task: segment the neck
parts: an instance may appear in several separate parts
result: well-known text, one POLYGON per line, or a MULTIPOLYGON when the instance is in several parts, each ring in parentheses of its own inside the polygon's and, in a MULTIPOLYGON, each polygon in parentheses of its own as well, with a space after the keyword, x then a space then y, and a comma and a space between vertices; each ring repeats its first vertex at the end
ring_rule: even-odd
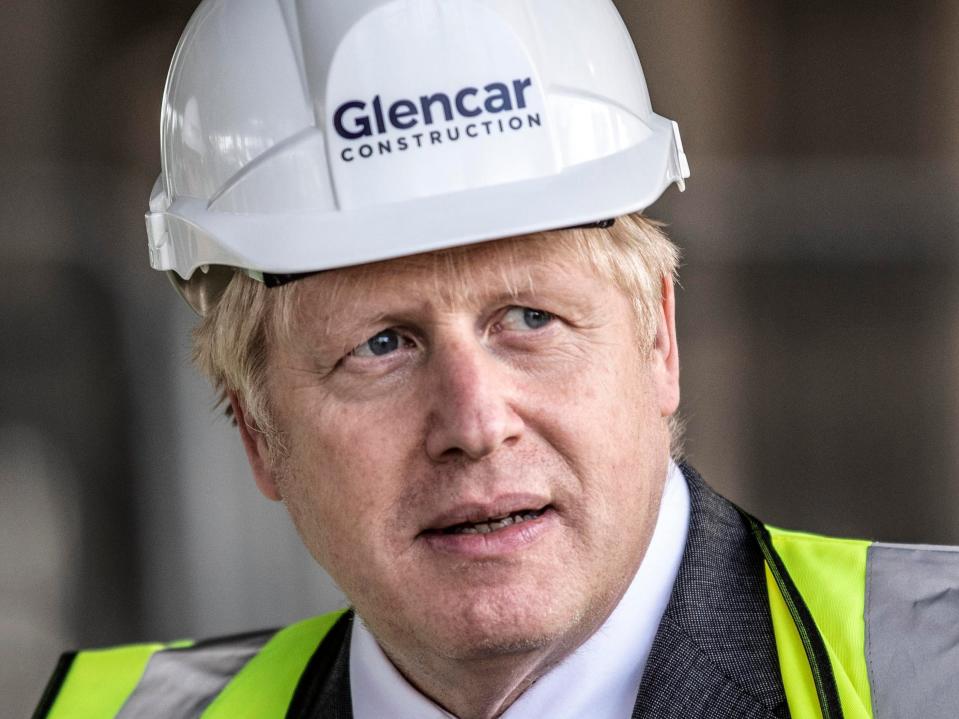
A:
POLYGON ((546 647, 516 651, 499 651, 485 656, 451 659, 427 651, 397 652, 380 642, 385 653, 407 681, 421 693, 459 719, 493 719, 502 715, 525 690, 578 647, 601 626, 618 600, 618 596, 603 613, 598 613, 562 638, 546 647))

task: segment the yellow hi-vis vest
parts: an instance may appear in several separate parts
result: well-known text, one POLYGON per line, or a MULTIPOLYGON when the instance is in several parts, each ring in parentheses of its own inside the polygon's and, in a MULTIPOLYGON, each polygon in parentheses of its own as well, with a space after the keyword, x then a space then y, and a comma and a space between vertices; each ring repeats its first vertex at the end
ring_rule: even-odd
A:
POLYGON ((794 719, 943 719, 959 717, 959 547, 891 544, 834 538, 767 527, 743 512, 764 554, 768 596, 781 672, 790 712, 794 719))
MULTIPOLYGON (((744 514, 765 558, 768 598, 785 693, 792 719, 952 719, 959 716, 959 548, 897 545, 831 538, 770 528, 744 514)), ((276 632, 217 643, 150 644, 81 652, 62 659, 34 719, 87 719, 200 716, 204 719, 262 719, 285 717, 301 677, 320 644, 344 613, 336 612, 296 623, 276 632)))

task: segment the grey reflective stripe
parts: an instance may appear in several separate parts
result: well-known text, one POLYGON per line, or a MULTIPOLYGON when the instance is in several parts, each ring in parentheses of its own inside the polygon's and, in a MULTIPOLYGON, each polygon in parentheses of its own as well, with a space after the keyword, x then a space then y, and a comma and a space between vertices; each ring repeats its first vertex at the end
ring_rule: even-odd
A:
POLYGON ((901 719, 905 717, 928 719, 955 719, 959 714, 959 548, 875 543, 868 550, 865 609, 866 651, 874 719, 901 719))
POLYGON ((151 657, 140 681, 117 715, 117 719, 155 719, 160 718, 197 719, 207 707, 229 682, 273 635, 274 630, 234 638, 201 643, 188 648, 161 650, 151 657))

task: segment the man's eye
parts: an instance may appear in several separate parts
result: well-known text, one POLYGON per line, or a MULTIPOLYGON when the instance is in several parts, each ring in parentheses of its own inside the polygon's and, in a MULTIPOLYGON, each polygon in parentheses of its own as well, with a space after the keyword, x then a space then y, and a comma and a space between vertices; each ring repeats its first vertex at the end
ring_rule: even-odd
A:
POLYGON ((499 324, 506 329, 522 331, 539 329, 550 323, 555 318, 551 313, 533 308, 523 307, 513 307, 508 310, 499 324))
POLYGON ((384 330, 353 349, 350 353, 351 356, 364 357, 373 357, 384 356, 393 352, 402 347, 407 346, 408 341, 395 330, 384 330))

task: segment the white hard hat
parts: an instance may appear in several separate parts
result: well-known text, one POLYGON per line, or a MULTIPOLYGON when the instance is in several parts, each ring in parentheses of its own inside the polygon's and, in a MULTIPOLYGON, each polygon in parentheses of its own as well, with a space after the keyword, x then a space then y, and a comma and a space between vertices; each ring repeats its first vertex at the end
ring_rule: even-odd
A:
POLYGON ((642 69, 629 35, 611 0, 203 0, 187 27, 172 60, 163 103, 161 126, 162 171, 152 193, 147 221, 151 266, 169 272, 190 303, 202 314, 236 267, 259 279, 347 266, 492 239, 583 224, 645 209, 674 181, 682 188, 689 171, 676 124, 653 113, 642 69))

